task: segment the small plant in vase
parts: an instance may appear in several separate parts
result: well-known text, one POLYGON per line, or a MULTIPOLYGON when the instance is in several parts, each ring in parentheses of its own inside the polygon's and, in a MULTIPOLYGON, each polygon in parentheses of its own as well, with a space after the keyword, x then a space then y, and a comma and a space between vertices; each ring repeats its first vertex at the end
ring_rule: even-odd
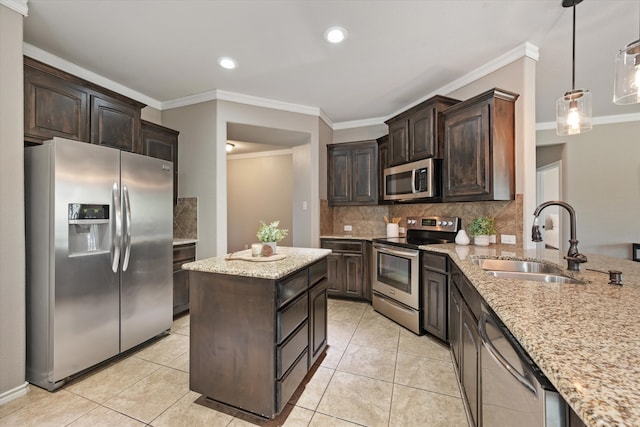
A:
POLYGON ((467 228, 469 233, 474 239, 474 244, 478 246, 489 246, 489 236, 496 234, 495 222, 494 219, 486 216, 482 216, 476 218, 470 222, 467 228))
POLYGON ((263 243, 262 256, 269 256, 276 253, 277 242, 283 240, 288 234, 288 230, 278 228, 280 221, 274 221, 267 225, 264 221, 260 221, 261 225, 256 235, 259 241, 263 243))

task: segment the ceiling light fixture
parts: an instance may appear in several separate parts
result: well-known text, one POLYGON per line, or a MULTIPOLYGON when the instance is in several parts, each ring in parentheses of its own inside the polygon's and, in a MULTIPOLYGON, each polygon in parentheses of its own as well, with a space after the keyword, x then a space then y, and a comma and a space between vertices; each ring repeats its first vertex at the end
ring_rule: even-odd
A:
POLYGON ((229 69, 234 69, 237 67, 237 63, 234 59, 227 57, 221 57, 218 59, 218 63, 222 68, 229 69))
POLYGON ((591 122, 592 110, 591 94, 588 90, 582 89, 575 89, 575 33, 576 11, 575 6, 583 1, 581 0, 562 0, 562 7, 573 7, 573 23, 572 66, 572 90, 565 93, 562 97, 558 99, 556 104, 557 122, 557 134, 562 136, 571 135, 588 132, 592 129, 592 120, 591 122))
POLYGON ((614 95, 613 102, 620 105, 640 103, 640 0, 639 2, 639 39, 629 44, 616 55, 614 81, 614 95))
POLYGON ((345 40, 348 34, 346 30, 341 27, 331 27, 325 31, 324 38, 329 42, 335 44, 340 43, 345 40))
POLYGON ((226 152, 230 152, 234 149, 235 145, 231 143, 227 142, 226 145, 226 152))

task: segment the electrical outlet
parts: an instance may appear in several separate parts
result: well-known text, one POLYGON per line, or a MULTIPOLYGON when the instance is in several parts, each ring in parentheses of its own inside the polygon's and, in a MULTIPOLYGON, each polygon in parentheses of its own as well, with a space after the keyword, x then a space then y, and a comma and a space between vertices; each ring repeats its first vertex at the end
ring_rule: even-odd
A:
POLYGON ((351 232, 352 230, 352 226, 350 225, 344 225, 344 228, 343 228, 345 232, 351 232))
POLYGON ((496 242, 496 235, 489 235, 489 243, 491 243, 495 244, 496 242))
POLYGON ((516 244, 516 236, 514 235, 510 235, 502 234, 501 237, 501 243, 504 244, 516 244))

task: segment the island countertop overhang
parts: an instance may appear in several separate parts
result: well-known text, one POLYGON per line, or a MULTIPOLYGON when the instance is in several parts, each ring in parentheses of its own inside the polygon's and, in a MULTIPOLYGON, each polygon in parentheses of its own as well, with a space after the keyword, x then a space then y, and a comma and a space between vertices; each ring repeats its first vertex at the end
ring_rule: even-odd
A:
MULTIPOLYGON (((325 257, 332 251, 328 249, 289 247, 277 246, 277 254, 287 255, 284 259, 266 262, 257 262, 241 260, 229 260, 224 256, 214 257, 183 264, 182 268, 186 270, 240 276, 275 280, 280 279, 301 268, 325 257)), ((238 254, 246 254, 250 255, 251 250, 246 250, 235 253, 238 254)))

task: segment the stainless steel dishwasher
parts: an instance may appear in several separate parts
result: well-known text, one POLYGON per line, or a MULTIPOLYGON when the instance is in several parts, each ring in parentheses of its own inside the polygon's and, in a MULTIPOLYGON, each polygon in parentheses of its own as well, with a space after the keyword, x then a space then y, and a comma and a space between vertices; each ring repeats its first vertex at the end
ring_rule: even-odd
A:
POLYGON ((481 350, 482 426, 557 427, 569 426, 569 409, 566 403, 508 330, 491 310, 483 304, 478 326, 482 345, 481 350))

